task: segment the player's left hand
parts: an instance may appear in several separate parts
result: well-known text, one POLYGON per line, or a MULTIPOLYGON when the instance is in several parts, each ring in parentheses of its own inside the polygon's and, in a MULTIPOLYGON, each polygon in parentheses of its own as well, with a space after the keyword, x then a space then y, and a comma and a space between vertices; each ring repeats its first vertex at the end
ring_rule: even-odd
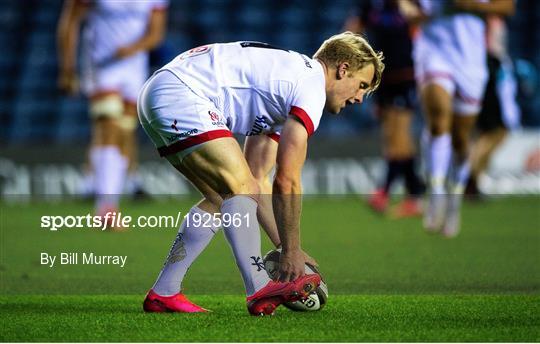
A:
POLYGON ((71 71, 61 71, 58 77, 57 84, 60 91, 70 96, 73 96, 77 94, 79 90, 79 83, 78 78, 75 72, 71 71))
POLYGON ((133 55, 137 52, 137 49, 136 49, 131 46, 123 46, 125 47, 121 47, 116 51, 115 56, 115 58, 120 59, 126 58, 133 55))
POLYGON ((460 10, 470 12, 474 12, 476 8, 476 6, 475 8, 476 2, 475 1, 467 0, 454 0, 453 4, 456 10, 460 10))
POLYGON ((410 19, 418 17, 422 14, 420 8, 410 0, 399 0, 401 1, 397 1, 398 9, 401 15, 406 18, 410 19))

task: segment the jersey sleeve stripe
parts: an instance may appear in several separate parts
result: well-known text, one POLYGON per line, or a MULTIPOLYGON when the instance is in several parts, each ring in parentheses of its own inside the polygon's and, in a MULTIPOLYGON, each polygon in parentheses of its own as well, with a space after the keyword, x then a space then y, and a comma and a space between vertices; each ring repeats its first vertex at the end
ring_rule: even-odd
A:
POLYGON ((437 78, 443 78, 453 80, 453 78, 451 74, 446 72, 440 72, 432 71, 434 72, 429 72, 425 74, 420 76, 420 82, 425 83, 437 78))
POLYGON ((457 91, 456 89, 456 97, 462 101, 468 104, 479 105, 481 105, 482 101, 479 99, 472 97, 470 97, 466 95, 458 89, 457 91))
POLYGON ((294 106, 292 106, 290 111, 290 115, 291 114, 298 118, 303 124, 306 129, 308 136, 312 135, 314 131, 314 127, 313 123, 311 119, 308 115, 302 108, 294 106))
POLYGON ((177 153, 190 147, 210 141, 218 138, 229 137, 233 137, 233 134, 228 130, 214 130, 186 138, 171 145, 167 146, 163 146, 158 148, 159 155, 162 157, 177 153))

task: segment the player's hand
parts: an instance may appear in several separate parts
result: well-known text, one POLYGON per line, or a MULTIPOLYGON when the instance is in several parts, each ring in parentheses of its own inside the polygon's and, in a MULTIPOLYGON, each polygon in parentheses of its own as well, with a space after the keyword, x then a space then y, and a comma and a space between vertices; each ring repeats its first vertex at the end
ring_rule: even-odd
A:
POLYGON ((422 13, 419 7, 415 5, 415 4, 408 0, 399 0, 398 2, 397 0, 398 9, 401 15, 407 19, 411 19, 419 17, 422 13))
POLYGON ((115 56, 115 58, 120 59, 126 58, 135 54, 138 50, 134 48, 131 46, 123 46, 125 47, 121 47, 116 51, 115 56))
POLYGON ((455 9, 469 12, 475 12, 476 8, 476 1, 466 0, 454 0, 453 4, 455 9))
POLYGON ((307 263, 315 267, 317 267, 319 266, 315 259, 308 255, 306 252, 302 251, 304 255, 304 259, 305 263, 307 263))
POLYGON ((58 86, 59 90, 68 95, 72 96, 77 94, 79 90, 79 83, 77 75, 74 71, 61 71, 58 78, 58 86))
POLYGON ((278 280, 282 282, 286 282, 293 281, 298 278, 305 274, 305 268, 306 254, 300 248, 295 250, 286 251, 285 253, 283 250, 280 256, 280 260, 278 276, 278 280))

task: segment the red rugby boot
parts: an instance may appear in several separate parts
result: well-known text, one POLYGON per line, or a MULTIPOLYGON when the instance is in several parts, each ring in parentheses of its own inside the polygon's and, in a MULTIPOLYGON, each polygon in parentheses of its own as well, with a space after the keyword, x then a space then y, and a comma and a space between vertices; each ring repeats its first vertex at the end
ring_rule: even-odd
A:
POLYGON ((144 299, 143 308, 145 312, 176 312, 189 313, 207 312, 209 311, 195 304, 190 301, 181 293, 176 294, 171 296, 161 296, 157 294, 152 290, 150 290, 147 295, 145 301, 144 299))
POLYGON ((388 194, 381 189, 377 190, 369 197, 368 202, 369 206, 376 212, 380 213, 384 213, 386 210, 388 206, 389 202, 389 198, 388 194))
POLYGON ((266 286, 247 298, 247 306, 248 310, 251 315, 272 315, 277 307, 283 303, 288 302, 293 302, 305 298, 314 290, 319 286, 321 279, 318 274, 308 274, 310 275, 305 275, 291 282, 282 282, 270 281, 266 286))
POLYGON ((421 200, 413 197, 408 197, 395 207, 392 212, 392 218, 397 219, 404 218, 417 217, 421 217, 423 213, 422 204, 421 200))

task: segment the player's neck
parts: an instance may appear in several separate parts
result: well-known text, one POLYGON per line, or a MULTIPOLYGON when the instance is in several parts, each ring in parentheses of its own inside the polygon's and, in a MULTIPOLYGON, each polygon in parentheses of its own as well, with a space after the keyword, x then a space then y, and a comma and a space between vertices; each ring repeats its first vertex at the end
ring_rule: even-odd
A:
POLYGON ((334 80, 330 74, 330 73, 334 73, 335 75, 335 69, 333 70, 326 65, 325 62, 319 59, 314 59, 320 63, 323 69, 324 76, 325 78, 325 88, 327 92, 331 88, 334 80))

